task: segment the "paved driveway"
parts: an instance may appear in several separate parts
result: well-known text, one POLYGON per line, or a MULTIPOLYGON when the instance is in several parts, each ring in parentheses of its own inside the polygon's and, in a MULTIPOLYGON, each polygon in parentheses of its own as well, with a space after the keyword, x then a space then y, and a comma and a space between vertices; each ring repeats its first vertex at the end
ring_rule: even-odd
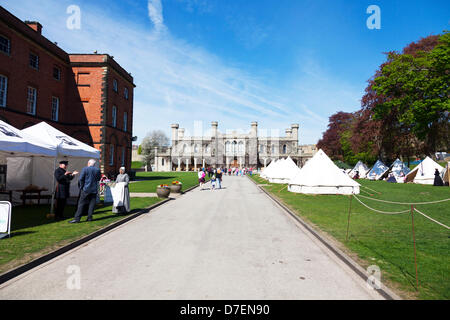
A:
POLYGON ((82 246, 59 257, 0 286, 0 299, 375 299, 381 298, 377 293, 366 288, 365 282, 299 226, 247 178, 225 176, 223 183, 225 189, 212 191, 196 189, 89 242, 82 246))

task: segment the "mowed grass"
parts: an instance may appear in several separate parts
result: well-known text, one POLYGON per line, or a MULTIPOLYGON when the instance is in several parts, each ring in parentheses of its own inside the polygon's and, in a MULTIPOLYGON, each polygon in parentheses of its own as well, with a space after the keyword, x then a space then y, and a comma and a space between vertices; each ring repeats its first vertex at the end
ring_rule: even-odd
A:
POLYGON ((179 180, 183 185, 181 190, 186 190, 191 187, 198 184, 198 172, 136 172, 136 179, 137 181, 130 183, 129 188, 130 192, 145 193, 155 193, 158 185, 163 184, 171 185, 172 181, 179 180))
MULTIPOLYGON (((364 207, 353 197, 348 241, 346 241, 347 224, 350 201, 350 196, 328 195, 307 195, 288 192, 285 185, 271 184, 258 176, 253 176, 254 180, 262 184, 268 184, 265 188, 280 199, 306 221, 338 241, 339 245, 363 266, 376 265, 380 267, 382 274, 382 282, 395 289, 405 298, 432 299, 450 299, 450 231, 414 212, 414 218, 419 286, 416 289, 416 275, 414 263, 414 253, 411 214, 387 215, 374 212, 364 207)), ((361 195, 379 199, 401 202, 423 202, 450 198, 450 187, 435 187, 428 185, 406 184, 394 184, 381 181, 357 180, 361 185, 361 195), (366 188, 374 189, 382 194, 378 194, 366 188)), ((417 209, 450 227, 450 201, 427 205, 416 205, 417 209)), ((395 212, 410 209, 410 205, 397 205, 381 203, 359 197, 365 203, 371 207, 383 211, 395 212)))
MULTIPOLYGON (((67 222, 73 218, 76 206, 66 206, 65 211, 65 220, 56 222, 52 219, 47 219, 46 215, 50 210, 50 205, 29 205, 13 207, 11 222, 11 238, 5 238, 0 240, 0 273, 4 272, 18 266, 33 260, 45 254, 81 238, 110 224, 126 217, 113 214, 111 205, 100 205, 95 209, 92 222, 85 222, 86 217, 82 217, 81 223, 75 224, 70 224, 67 222)), ((148 207, 162 200, 162 199, 154 197, 148 197, 144 198, 131 198, 130 203, 131 214, 148 207)))

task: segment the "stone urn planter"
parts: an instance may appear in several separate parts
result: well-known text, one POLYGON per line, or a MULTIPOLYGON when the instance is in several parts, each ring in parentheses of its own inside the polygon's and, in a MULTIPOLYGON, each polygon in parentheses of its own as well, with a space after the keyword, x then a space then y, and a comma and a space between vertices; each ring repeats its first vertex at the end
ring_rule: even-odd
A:
POLYGON ((171 193, 181 193, 182 185, 182 183, 178 181, 174 181, 170 186, 171 193))
POLYGON ((163 198, 168 198, 169 194, 170 196, 171 188, 170 190, 169 186, 165 185, 164 186, 160 185, 161 186, 157 186, 156 192, 158 197, 163 198))

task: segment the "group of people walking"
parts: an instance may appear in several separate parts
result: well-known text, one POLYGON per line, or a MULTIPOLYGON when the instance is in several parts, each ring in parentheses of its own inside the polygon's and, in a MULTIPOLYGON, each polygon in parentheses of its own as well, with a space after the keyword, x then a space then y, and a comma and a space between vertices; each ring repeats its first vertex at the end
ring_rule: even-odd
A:
MULTIPOLYGON (((90 159, 85 167, 81 170, 78 185, 80 191, 78 199, 77 209, 74 216, 74 219, 69 221, 69 223, 79 223, 83 214, 87 210, 87 221, 93 221, 93 212, 98 199, 99 183, 102 177, 100 170, 95 165, 97 160, 90 159)), ((67 200, 70 196, 70 185, 75 176, 79 174, 79 171, 68 172, 68 161, 64 160, 59 162, 59 167, 55 170, 54 174, 57 185, 55 195, 56 201, 55 220, 61 220, 65 218, 63 214, 67 200)), ((128 187, 129 181, 129 176, 125 172, 125 167, 120 167, 119 174, 116 178, 116 183, 123 182, 124 186, 123 198, 119 206, 113 206, 112 212, 117 214, 130 212, 130 200, 128 187)))
POLYGON ((210 178, 211 184, 211 190, 220 189, 222 188, 222 183, 223 175, 229 175, 244 176, 248 174, 252 176, 253 168, 239 168, 235 167, 225 168, 220 167, 216 169, 216 168, 209 167, 207 168, 202 168, 198 173, 198 178, 201 190, 203 190, 203 187, 206 182, 206 174, 210 178))
POLYGON ((220 168, 217 168, 217 169, 209 167, 210 168, 202 168, 198 173, 198 177, 201 191, 202 189, 203 191, 203 187, 206 182, 206 176, 207 174, 210 179, 211 185, 211 190, 220 189, 222 189, 222 180, 224 169, 220 168))

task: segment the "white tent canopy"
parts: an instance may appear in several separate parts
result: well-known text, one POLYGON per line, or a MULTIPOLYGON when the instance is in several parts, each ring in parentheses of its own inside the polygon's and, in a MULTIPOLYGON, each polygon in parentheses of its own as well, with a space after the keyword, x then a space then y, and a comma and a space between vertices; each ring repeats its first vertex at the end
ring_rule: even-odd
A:
POLYGON ((294 177, 300 170, 294 162, 290 157, 289 157, 285 159, 281 159, 278 164, 273 170, 271 170, 267 176, 269 182, 274 183, 288 183, 290 179, 294 177))
POLYGON ((424 160, 417 165, 413 170, 406 175, 405 182, 413 182, 419 184, 433 184, 435 176, 434 177, 435 169, 438 169, 438 172, 442 175, 444 168, 427 156, 424 160))
POLYGON ((288 191, 299 193, 314 194, 359 194, 360 190, 360 184, 353 180, 333 163, 325 153, 320 149, 303 167, 296 176, 291 179, 288 187, 288 191))
POLYGON ((24 132, 27 134, 39 137, 39 138, 47 143, 57 147, 58 156, 63 156, 83 158, 92 158, 96 159, 100 158, 100 151, 84 143, 79 141, 56 129, 45 122, 41 122, 37 124, 22 130, 24 132))
POLYGON ((41 156, 56 157, 56 147, 50 143, 37 139, 34 135, 30 135, 0 120, 0 157, 7 158, 5 157, 20 156, 41 156))
POLYGON ((353 178, 355 176, 356 172, 357 170, 360 178, 365 178, 367 173, 369 172, 369 168, 361 161, 358 161, 354 167, 349 173, 349 176, 353 178))
MULTIPOLYGON (((53 157, 7 157, 7 189, 22 189, 31 184, 49 190, 41 194, 51 194, 55 188, 54 173, 59 161, 64 160, 69 161, 68 171, 79 171, 87 165, 87 161, 92 158, 97 159, 100 157, 100 152, 96 149, 71 137, 43 122, 22 130, 19 132, 24 135, 36 137, 45 145, 50 145, 55 151, 53 157)), ((71 196, 77 196, 79 191, 78 186, 78 180, 79 174, 71 182, 70 192, 71 196)))

